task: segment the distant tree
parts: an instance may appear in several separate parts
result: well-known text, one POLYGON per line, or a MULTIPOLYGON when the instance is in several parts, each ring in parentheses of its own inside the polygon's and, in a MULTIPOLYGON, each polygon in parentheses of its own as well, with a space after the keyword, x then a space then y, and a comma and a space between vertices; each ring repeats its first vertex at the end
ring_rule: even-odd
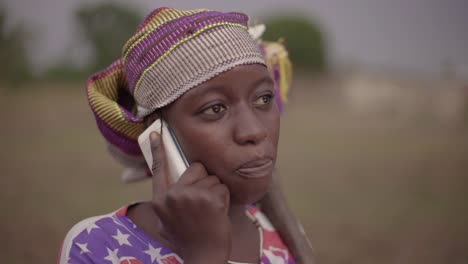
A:
POLYGON ((22 26, 17 26, 11 29, 6 29, 6 11, 0 8, 0 62, 0 81, 8 83, 10 85, 16 86, 25 81, 29 80, 32 77, 31 70, 26 51, 26 46, 27 36, 25 28, 22 26))
POLYGON ((104 3, 91 6, 86 6, 78 10, 77 15, 78 22, 85 36, 92 46, 94 50, 94 59, 90 70, 102 69, 118 58, 121 54, 122 48, 125 43, 132 35, 135 31, 141 19, 140 15, 136 11, 114 3, 104 3))
POLYGON ((266 20, 266 31, 263 37, 266 40, 275 41, 281 38, 284 39, 290 57, 295 67, 316 71, 324 71, 326 68, 326 45, 323 33, 318 25, 313 23, 308 19, 304 17, 292 16, 275 16, 266 20))

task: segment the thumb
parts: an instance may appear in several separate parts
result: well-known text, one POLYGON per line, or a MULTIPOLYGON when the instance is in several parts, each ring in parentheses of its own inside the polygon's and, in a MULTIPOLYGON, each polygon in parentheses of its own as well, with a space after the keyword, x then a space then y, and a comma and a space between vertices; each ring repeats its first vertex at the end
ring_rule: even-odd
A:
POLYGON ((166 155, 162 138, 160 134, 154 131, 150 133, 150 139, 151 149, 153 160, 151 169, 153 176, 152 183, 153 181, 153 192, 161 193, 168 189, 170 183, 169 180, 169 173, 167 164, 166 155))

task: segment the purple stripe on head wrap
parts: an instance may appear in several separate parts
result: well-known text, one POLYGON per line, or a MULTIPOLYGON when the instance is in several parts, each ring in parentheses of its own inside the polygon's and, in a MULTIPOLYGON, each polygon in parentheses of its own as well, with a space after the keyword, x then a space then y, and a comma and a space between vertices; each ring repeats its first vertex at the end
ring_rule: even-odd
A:
POLYGON ((125 136, 119 133, 107 125, 104 121, 97 117, 96 118, 96 122, 99 129, 101 133, 107 141, 111 144, 115 146, 123 152, 129 155, 136 156, 142 156, 141 150, 136 140, 132 140, 125 136))
MULTIPOLYGON (((158 58, 170 49, 174 44, 202 28, 207 25, 204 23, 196 23, 195 21, 201 18, 207 18, 217 13, 218 12, 205 12, 188 17, 183 17, 161 29, 153 32, 149 35, 135 48, 129 53, 128 61, 126 61, 127 74, 128 82, 133 92, 134 86, 142 72, 154 62, 158 58), (157 43, 157 45, 151 46, 151 43, 157 43), (188 29, 192 29, 193 32, 188 32, 188 29), (141 59, 142 55, 145 59, 141 59)), ((216 17, 211 23, 223 22, 224 21, 238 22, 238 20, 224 15, 225 19, 221 16, 216 17)))
POLYGON ((201 30, 207 26, 219 23, 233 23, 247 26, 248 17, 239 13, 224 13, 213 11, 207 11, 188 16, 182 17, 163 24, 159 29, 153 31, 132 49, 129 52, 125 61, 126 76, 129 88, 129 90, 133 93, 136 84, 142 73, 158 59, 171 49, 175 44, 184 39, 201 30))

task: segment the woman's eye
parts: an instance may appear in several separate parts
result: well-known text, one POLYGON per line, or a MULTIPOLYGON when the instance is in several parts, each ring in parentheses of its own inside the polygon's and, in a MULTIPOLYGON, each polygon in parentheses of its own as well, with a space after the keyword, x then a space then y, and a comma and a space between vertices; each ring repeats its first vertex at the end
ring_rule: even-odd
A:
POLYGON ((219 114, 225 111, 226 109, 226 107, 220 104, 216 104, 216 105, 211 106, 204 110, 203 112, 204 114, 213 115, 219 114))
POLYGON ((266 105, 270 103, 273 98, 273 95, 271 94, 266 94, 268 95, 263 95, 257 98, 254 102, 255 105, 266 105))

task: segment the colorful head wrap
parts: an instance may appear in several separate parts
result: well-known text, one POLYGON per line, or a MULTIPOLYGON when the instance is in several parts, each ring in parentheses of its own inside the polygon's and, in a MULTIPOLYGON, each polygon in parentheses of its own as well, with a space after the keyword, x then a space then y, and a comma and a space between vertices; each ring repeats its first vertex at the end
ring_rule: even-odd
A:
POLYGON ((150 174, 137 142, 138 136, 145 130, 144 117, 174 101, 187 91, 212 78, 239 65, 256 64, 267 65, 276 83, 277 102, 281 108, 281 101, 284 101, 291 82, 291 65, 284 47, 278 43, 268 43, 257 40, 264 30, 263 26, 247 29, 248 17, 240 13, 225 13, 203 9, 184 11, 166 8, 159 8, 150 13, 124 46, 122 57, 102 71, 95 74, 88 79, 86 87, 88 99, 99 129, 106 140, 110 153, 128 168, 121 177, 124 182, 129 182, 147 178, 150 174))

